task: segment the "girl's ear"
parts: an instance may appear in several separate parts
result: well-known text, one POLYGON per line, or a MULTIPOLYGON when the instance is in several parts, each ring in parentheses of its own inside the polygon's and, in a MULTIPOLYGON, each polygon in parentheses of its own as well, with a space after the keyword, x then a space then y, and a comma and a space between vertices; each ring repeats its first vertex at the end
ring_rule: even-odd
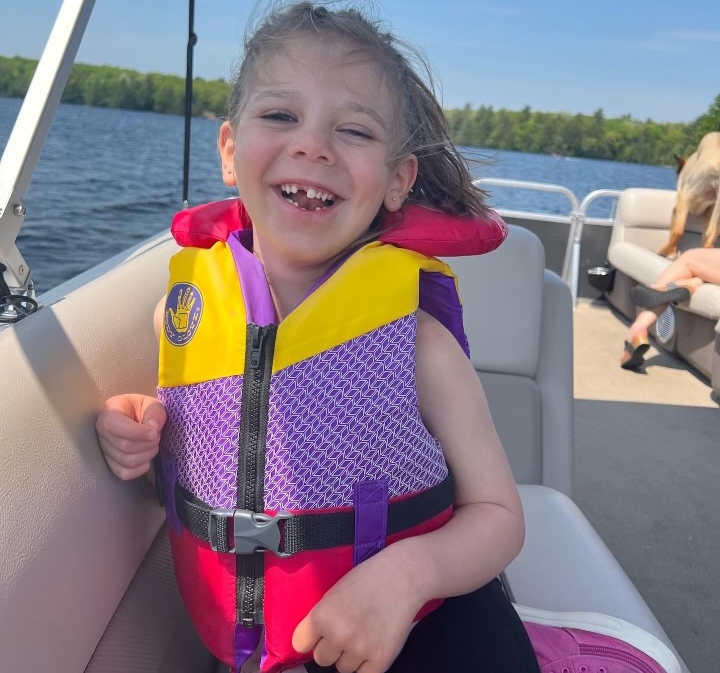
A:
POLYGON ((384 197, 383 204, 386 210, 390 212, 395 212, 401 208, 405 200, 417 177, 418 163, 415 155, 409 154, 400 159, 392 174, 389 187, 384 197))
POLYGON ((230 188, 236 185, 236 181, 234 171, 234 138, 232 129, 229 122, 225 121, 221 126, 218 137, 218 150, 221 158, 222 174, 223 183, 230 188))

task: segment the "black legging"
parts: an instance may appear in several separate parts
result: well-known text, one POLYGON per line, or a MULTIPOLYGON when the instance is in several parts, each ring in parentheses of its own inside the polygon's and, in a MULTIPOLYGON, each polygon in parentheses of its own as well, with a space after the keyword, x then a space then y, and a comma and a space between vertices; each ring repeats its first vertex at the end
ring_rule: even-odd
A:
MULTIPOLYGON (((539 673, 539 666, 528 636, 518 616, 503 590, 499 580, 495 579, 483 587, 469 594, 446 599, 441 606, 413 628, 401 652, 388 671, 392 673, 539 673)), ((321 667, 313 662, 305 665, 309 673, 332 673, 336 667, 321 667)))

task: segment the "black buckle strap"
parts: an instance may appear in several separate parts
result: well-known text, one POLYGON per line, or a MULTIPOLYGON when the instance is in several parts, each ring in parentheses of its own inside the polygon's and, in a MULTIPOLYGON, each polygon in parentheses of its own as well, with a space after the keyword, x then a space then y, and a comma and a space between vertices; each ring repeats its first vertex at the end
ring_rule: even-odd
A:
MULTIPOLYGON (((212 549, 219 552, 241 554, 269 551, 281 557, 290 556, 300 552, 326 549, 353 544, 355 539, 355 510, 346 511, 294 514, 283 512, 273 515, 235 509, 212 509, 176 482, 175 491, 175 501, 178 518, 192 534, 211 545, 212 549)), ((454 488, 450 475, 433 487, 416 494, 390 502, 388 509, 387 534, 392 535, 412 528, 430 519, 444 511, 454 503, 454 488)))
POLYGON ((262 513, 257 513, 247 510, 214 509, 209 512, 208 531, 209 542, 213 550, 239 554, 249 554, 258 551, 271 551, 282 558, 291 554, 280 550, 281 538, 281 532, 279 528, 279 522, 294 517, 291 513, 281 512, 273 516, 262 513), (231 519, 233 523, 231 531, 235 546, 226 550, 221 548, 223 544, 227 545, 228 523, 231 519))

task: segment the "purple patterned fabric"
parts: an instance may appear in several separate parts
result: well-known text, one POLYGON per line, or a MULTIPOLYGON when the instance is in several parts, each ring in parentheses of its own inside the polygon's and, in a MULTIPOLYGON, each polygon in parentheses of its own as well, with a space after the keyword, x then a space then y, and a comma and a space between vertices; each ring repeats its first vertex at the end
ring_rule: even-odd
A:
POLYGON ((419 414, 415 384, 415 349, 416 317, 414 313, 281 371, 273 376, 266 451, 265 500, 268 510, 303 509, 352 506, 354 483, 387 478, 390 498, 416 492, 437 484, 448 475, 441 446, 424 426, 419 414))
MULTIPOLYGON (((423 490, 441 482, 448 474, 441 447, 424 426, 418 410, 415 383, 415 351, 416 315, 407 316, 272 375, 266 451, 265 508, 275 510, 352 506, 354 483, 387 478, 389 498, 423 490)), ((169 419, 161 444, 176 460, 179 483, 212 507, 234 508, 237 490, 236 477, 243 377, 237 376, 175 388, 159 389, 159 398, 167 407, 169 419)))
POLYGON ((212 507, 221 508, 233 508, 237 501, 237 482, 238 444, 243 377, 235 376, 201 383, 158 390, 158 398, 166 407, 169 417, 161 439, 161 448, 173 456, 176 462, 178 479, 180 484, 212 507))
POLYGON ((353 566, 357 565, 375 554, 384 548, 387 534, 388 499, 388 483, 385 479, 373 481, 355 483, 353 490, 354 494, 353 501, 354 511, 355 535, 353 555, 353 566))

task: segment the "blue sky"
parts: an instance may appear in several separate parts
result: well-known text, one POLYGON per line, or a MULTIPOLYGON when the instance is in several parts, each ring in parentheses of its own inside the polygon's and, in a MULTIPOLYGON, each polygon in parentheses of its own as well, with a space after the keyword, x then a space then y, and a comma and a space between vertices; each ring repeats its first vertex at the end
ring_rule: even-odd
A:
MULTIPOLYGON (((685 2, 661 0, 607 0, 603 2, 514 0, 384 0, 372 3, 379 15, 388 20, 397 34, 423 49, 439 76, 445 108, 487 105, 516 110, 529 105, 535 110, 591 113, 602 107, 607 117, 628 114, 640 119, 689 122, 706 111, 720 91, 720 25, 717 4, 708 0, 685 2)), ((80 62, 118 66, 146 72, 184 73, 187 21, 185 0, 98 0, 77 58, 80 62)), ((255 0, 196 0, 196 31, 199 40, 195 55, 195 74, 207 78, 227 77, 239 51, 245 23, 255 0)), ((0 55, 39 58, 61 0, 5 0, 0 11, 0 55)))

